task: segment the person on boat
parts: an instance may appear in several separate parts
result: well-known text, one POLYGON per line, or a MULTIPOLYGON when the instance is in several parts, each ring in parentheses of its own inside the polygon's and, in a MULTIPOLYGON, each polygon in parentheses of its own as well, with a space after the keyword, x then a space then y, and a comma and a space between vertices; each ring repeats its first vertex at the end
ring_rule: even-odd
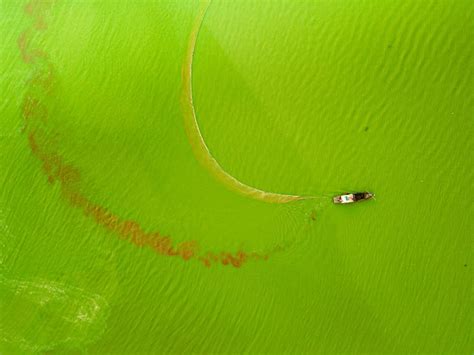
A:
POLYGON ((362 193, 355 193, 353 194, 353 198, 354 202, 361 200, 363 200, 367 198, 366 193, 364 192, 360 192, 362 193))

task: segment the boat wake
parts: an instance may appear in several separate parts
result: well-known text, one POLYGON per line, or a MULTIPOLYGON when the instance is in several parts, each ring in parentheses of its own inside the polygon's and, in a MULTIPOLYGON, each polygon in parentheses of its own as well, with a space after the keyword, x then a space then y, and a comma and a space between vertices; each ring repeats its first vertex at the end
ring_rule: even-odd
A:
POLYGON ((184 119, 184 125, 189 142, 196 158, 203 167, 217 180, 231 190, 249 198, 270 203, 286 203, 301 200, 315 199, 322 197, 291 195, 264 191, 246 184, 240 181, 225 171, 222 167, 212 155, 202 136, 197 120, 196 113, 193 101, 192 78, 193 61, 197 39, 204 19, 212 0, 203 0, 201 4, 198 14, 192 28, 188 43, 185 60, 182 69, 182 88, 181 101, 184 119))

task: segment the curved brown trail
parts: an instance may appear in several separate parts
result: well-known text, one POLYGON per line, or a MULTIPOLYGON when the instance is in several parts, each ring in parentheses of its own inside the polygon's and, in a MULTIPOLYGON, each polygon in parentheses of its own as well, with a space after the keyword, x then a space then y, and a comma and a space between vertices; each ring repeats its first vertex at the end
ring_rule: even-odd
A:
POLYGON ((179 257, 183 260, 197 259, 206 267, 218 264, 239 267, 251 260, 267 260, 270 254, 282 248, 277 247, 272 251, 267 253, 249 252, 241 250, 234 252, 223 251, 218 253, 207 251, 202 251, 198 242, 193 240, 175 243, 171 237, 162 235, 158 231, 146 232, 138 222, 130 220, 124 220, 106 208, 94 202, 80 192, 81 178, 80 171, 59 154, 55 148, 55 133, 48 125, 48 110, 41 100, 54 92, 56 78, 54 65, 50 61, 47 53, 40 49, 32 47, 32 36, 47 29, 46 17, 54 5, 53 1, 32 0, 25 6, 25 12, 32 20, 32 26, 21 33, 18 39, 18 45, 23 62, 32 66, 34 74, 29 83, 29 89, 23 101, 22 112, 25 122, 25 129, 28 139, 30 148, 34 156, 42 162, 42 168, 51 184, 56 183, 60 184, 63 197, 72 206, 79 209, 96 223, 119 237, 139 247, 146 247, 150 248, 160 255, 179 257))

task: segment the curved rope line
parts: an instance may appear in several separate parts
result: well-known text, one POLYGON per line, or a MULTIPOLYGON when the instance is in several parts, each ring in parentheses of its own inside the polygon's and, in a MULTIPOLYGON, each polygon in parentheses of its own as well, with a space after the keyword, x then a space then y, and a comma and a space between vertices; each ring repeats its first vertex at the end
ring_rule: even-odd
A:
POLYGON ((184 119, 184 127, 193 152, 200 164, 210 172, 212 176, 228 188, 247 197, 270 203, 286 203, 306 199, 311 199, 315 197, 281 194, 277 193, 267 192, 243 183, 225 171, 212 155, 204 140, 199 127, 193 102, 192 79, 192 71, 195 49, 198 36, 205 16, 211 0, 202 0, 201 4, 190 34, 184 63, 182 69, 182 91, 181 100, 184 119))

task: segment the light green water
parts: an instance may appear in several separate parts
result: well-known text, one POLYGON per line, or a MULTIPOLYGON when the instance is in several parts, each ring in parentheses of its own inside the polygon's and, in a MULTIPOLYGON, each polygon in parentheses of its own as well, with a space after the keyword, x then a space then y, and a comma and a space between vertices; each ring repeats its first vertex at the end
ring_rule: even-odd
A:
POLYGON ((50 94, 38 93, 31 81, 44 63, 25 64, 17 44, 22 33, 33 25, 22 1, 0 1, 0 269, 0 348, 2 353, 48 352, 133 353, 265 353, 417 352, 472 353, 472 137, 472 4, 468 1, 212 1, 196 44, 193 80, 195 112, 209 150, 226 171, 243 182, 266 191, 300 195, 318 195, 321 199, 276 205, 248 199, 222 186, 196 161, 184 130, 181 103, 181 68, 199 2, 191 1, 80 1, 53 2, 51 11, 42 12, 47 29, 31 29, 30 46, 48 54, 47 63, 54 67, 54 82, 50 94), (23 99, 33 92, 47 110, 46 121, 30 124, 46 130, 56 153, 80 172, 80 193, 123 220, 135 220, 145 232, 158 231, 176 241, 198 241, 201 254, 244 251, 270 255, 268 260, 250 260, 239 268, 215 263, 208 269, 196 258, 187 261, 162 255, 123 240, 69 203, 59 182, 49 183, 40 159, 32 153, 22 112, 23 99), (375 192, 377 200, 350 206, 332 205, 333 194, 358 190, 375 192))

